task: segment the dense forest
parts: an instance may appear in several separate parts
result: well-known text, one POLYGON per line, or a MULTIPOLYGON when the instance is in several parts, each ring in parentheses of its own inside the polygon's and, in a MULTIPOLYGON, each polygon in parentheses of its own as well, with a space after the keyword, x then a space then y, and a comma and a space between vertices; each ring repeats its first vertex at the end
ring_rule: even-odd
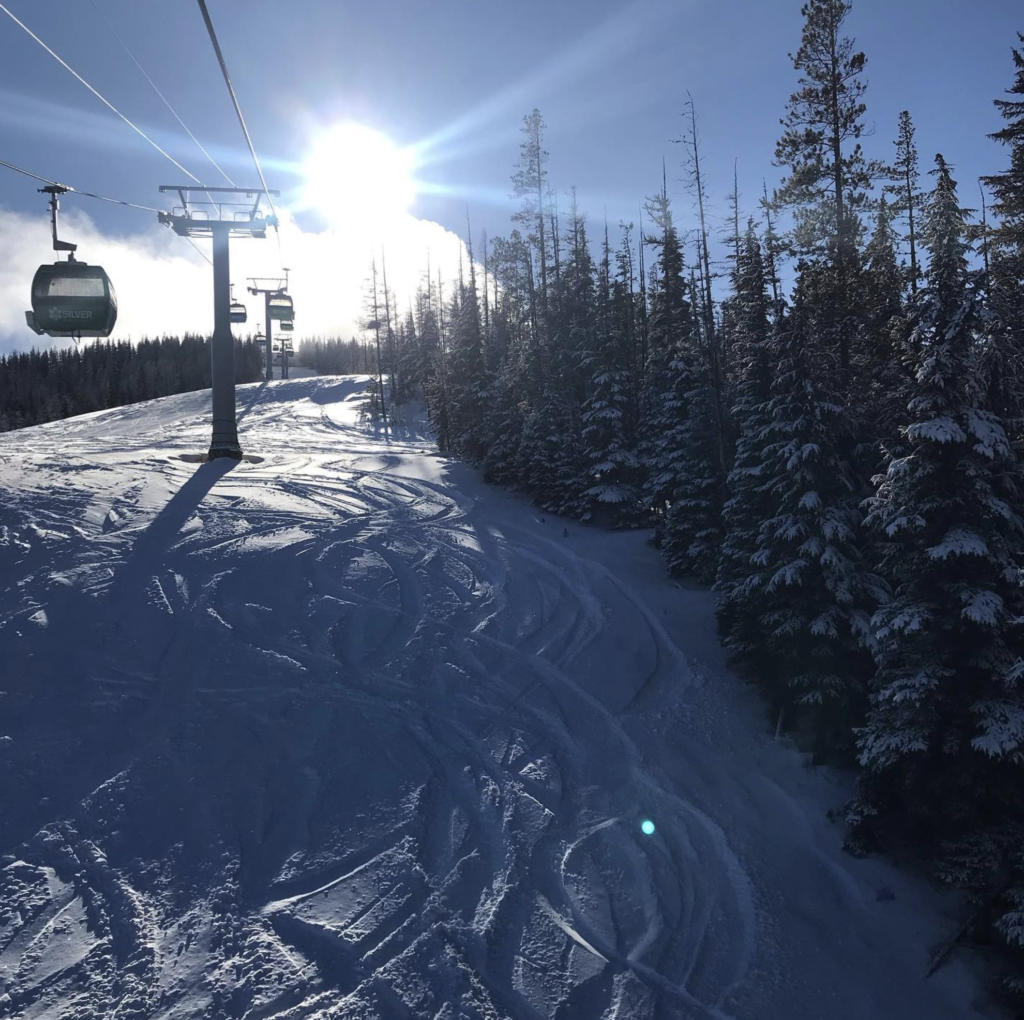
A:
POLYGON ((1024 1004, 1024 364, 1024 53, 1007 40, 1008 96, 996 99, 990 138, 1006 148, 1008 169, 981 181, 990 203, 977 218, 962 206, 953 166, 942 154, 921 166, 909 111, 893 127, 895 145, 872 159, 865 150, 865 56, 843 30, 851 5, 843 0, 808 0, 800 46, 791 57, 799 80, 785 111, 773 164, 784 169, 780 187, 745 216, 734 189, 726 274, 712 266, 699 123, 692 101, 686 108, 686 153, 695 220, 681 232, 665 183, 648 199, 643 227, 620 223, 613 243, 606 224, 596 237, 573 199, 563 217, 548 184, 542 114, 528 114, 511 188, 521 203, 508 237, 483 239, 454 288, 428 276, 406 315, 393 316, 394 296, 374 286, 367 318, 383 321, 383 355, 393 401, 423 392, 440 447, 481 465, 488 479, 522 490, 545 510, 621 527, 652 525, 670 571, 714 586, 721 636, 741 668, 766 692, 774 725, 805 740, 816 761, 856 764, 860 790, 847 812, 849 849, 917 859, 942 881, 966 891, 973 911, 959 939, 1002 951, 1011 964, 1005 987, 1024 1004))
MULTIPOLYGON (((105 340, 74 346, 0 356, 0 432, 76 415, 211 386, 209 338, 187 336, 146 339, 139 342, 105 340)), ((263 353, 251 340, 236 340, 235 361, 238 382, 259 381, 263 376, 263 353)))
MULTIPOLYGON (((178 393, 211 387, 208 338, 185 335, 138 342, 99 340, 76 346, 0 356, 0 432, 178 393)), ((326 337, 303 340, 298 344, 293 363, 313 369, 320 375, 369 373, 377 370, 377 360, 370 345, 356 340, 326 337)), ((263 380, 263 352, 250 338, 236 340, 236 382, 245 383, 263 380)))
POLYGON ((297 345, 294 361, 295 364, 315 370, 320 375, 344 374, 366 374, 377 371, 378 367, 376 356, 370 345, 354 339, 346 340, 333 337, 323 337, 303 340, 297 345))

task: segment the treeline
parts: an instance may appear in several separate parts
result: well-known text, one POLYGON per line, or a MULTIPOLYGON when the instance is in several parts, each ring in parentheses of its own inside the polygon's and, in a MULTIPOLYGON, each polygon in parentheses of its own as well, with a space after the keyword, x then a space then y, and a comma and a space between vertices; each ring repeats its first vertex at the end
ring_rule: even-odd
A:
POLYGON ((313 369, 320 375, 350 374, 366 374, 377 371, 376 357, 368 345, 354 339, 346 341, 339 338, 328 337, 302 340, 297 346, 295 356, 295 364, 313 369))
MULTIPOLYGON (((211 387, 209 338, 187 335, 143 340, 139 342, 100 340, 79 346, 34 350, 0 357, 0 432, 178 393, 211 387)), ((235 341, 236 380, 241 383, 259 381, 262 377, 262 351, 249 339, 235 341)))
POLYGON ((961 206, 952 166, 940 155, 922 176, 910 113, 901 114, 888 159, 871 159, 863 149, 865 57, 843 30, 851 6, 843 0, 809 0, 795 66, 798 77, 773 158, 785 177, 747 218, 733 189, 726 273, 717 276, 711 260, 698 120, 690 103, 685 145, 695 216, 686 236, 679 230, 665 185, 648 201, 638 245, 631 224, 620 225, 614 246, 605 225, 593 254, 589 225, 573 199, 562 217, 548 186, 541 114, 527 115, 511 188, 522 202, 509 237, 487 239, 450 293, 428 277, 405 317, 393 316, 393 295, 374 286, 368 316, 383 320, 383 353, 393 398, 423 392, 440 446, 481 465, 488 479, 528 492, 543 509, 620 526, 653 526, 669 568, 714 586, 722 637, 743 669, 763 687, 778 725, 801 731, 820 760, 857 761, 861 788, 848 813, 850 848, 914 851, 942 880, 967 891, 976 908, 969 938, 1015 957, 1009 988, 1024 1002, 1024 410, 1024 53, 1013 49, 1016 72, 990 136, 1009 149, 1009 169, 983 181, 992 205, 977 219, 961 206), (685 259, 683 236, 697 240, 685 259))

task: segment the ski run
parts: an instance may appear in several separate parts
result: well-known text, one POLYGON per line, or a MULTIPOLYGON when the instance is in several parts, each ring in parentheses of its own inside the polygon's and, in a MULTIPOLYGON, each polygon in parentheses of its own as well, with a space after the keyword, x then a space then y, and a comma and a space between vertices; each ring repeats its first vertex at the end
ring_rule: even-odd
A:
POLYGON ((896 863, 843 853, 843 825, 828 820, 852 795, 852 781, 773 737, 759 697, 726 669, 709 592, 669 580, 644 531, 603 531, 543 514, 438 451, 411 409, 389 435, 362 414, 367 377, 307 378, 239 388, 242 462, 199 462, 208 436, 209 390, 0 434, 0 1016, 31 1018, 248 1018, 252 1020, 539 1020, 799 1020, 952 1020, 995 1015, 963 953, 926 978, 934 953, 955 934, 963 908, 896 863))

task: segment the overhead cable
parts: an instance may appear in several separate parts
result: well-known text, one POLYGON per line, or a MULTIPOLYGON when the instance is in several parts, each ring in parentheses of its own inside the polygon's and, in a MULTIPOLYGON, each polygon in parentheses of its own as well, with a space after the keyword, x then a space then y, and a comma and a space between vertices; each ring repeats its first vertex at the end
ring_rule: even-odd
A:
MULTIPOLYGON (((155 208, 144 206, 118 199, 111 198, 75 188, 69 185, 54 181, 31 172, 8 162, 0 160, 0 166, 10 169, 36 180, 61 189, 73 194, 148 212, 160 213, 162 211, 155 208)), ((185 237, 189 242, 202 257, 212 266, 212 261, 201 248, 193 242, 191 238, 185 237)))
POLYGON ((146 71, 111 23, 96 4, 94 0, 90 0, 90 4, 147 81, 151 87, 190 138, 231 187, 235 187, 235 183, 226 173, 188 127, 146 71))
POLYGON ((149 212, 159 213, 161 210, 154 208, 100 195, 86 191, 40 176, 8 162, 0 160, 0 165, 46 184, 64 189, 68 192, 106 202, 149 212))
POLYGON ((185 237, 196 251, 206 260, 209 265, 213 266, 213 262, 199 246, 194 242, 190 236, 184 235, 185 237))
POLYGON ((201 181, 180 164, 100 93, 10 11, 4 4, 0 2, 0 10, 7 15, 48 53, 56 60, 114 113, 162 155, 192 180, 201 185, 201 181))
POLYGON ((272 213, 276 216, 276 210, 271 196, 249 132, 230 78, 225 59, 217 38, 207 7, 205 0, 198 0, 199 5, 226 84, 256 169, 272 213))

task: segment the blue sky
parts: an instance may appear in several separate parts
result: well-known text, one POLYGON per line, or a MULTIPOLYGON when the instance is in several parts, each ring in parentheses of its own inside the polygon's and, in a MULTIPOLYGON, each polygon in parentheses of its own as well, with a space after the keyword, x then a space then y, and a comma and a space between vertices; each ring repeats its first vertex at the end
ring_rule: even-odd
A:
MULTIPOLYGON (((682 108, 688 88, 698 106, 714 215, 724 221, 734 159, 738 159, 743 210, 753 212, 762 178, 777 179, 771 160, 785 103, 797 80, 787 53, 797 48, 802 20, 796 0, 693 2, 686 0, 638 0, 630 5, 599 0, 520 0, 515 4, 474 0, 392 0, 388 5, 332 0, 210 0, 211 11, 268 180, 290 197, 302 191, 301 161, 319 133, 338 120, 355 120, 382 130, 401 145, 422 145, 426 162, 419 173, 432 189, 415 200, 414 214, 462 233, 468 200, 475 231, 508 232, 508 177, 517 153, 521 115, 538 105, 547 120, 550 179, 562 195, 574 184, 593 225, 635 216, 638 202, 658 188, 664 156, 681 224, 690 224, 691 202, 678 181, 682 108)), ((976 176, 1004 167, 1007 155, 984 135, 1000 127, 992 101, 1012 82, 1011 46, 1024 26, 1024 10, 1012 0, 857 0, 847 26, 867 55, 869 155, 889 157, 900 109, 912 111, 924 170, 939 150, 954 164, 965 204, 977 205, 976 176)), ((159 204, 156 185, 176 182, 183 176, 108 111, 6 17, 0 14, 0 158, 83 188, 147 204, 159 204)), ((95 0, 191 128, 240 183, 254 179, 196 4, 95 0)), ((3 0, 10 8, 113 102, 198 175, 212 182, 217 175, 160 104, 87 0, 3 0)), ((99 230, 122 235, 158 230, 147 214, 80 202, 99 230)), ((0 207, 20 212, 42 211, 33 183, 0 169, 0 207)), ((314 210, 300 215, 303 229, 320 230, 325 221, 314 210)))

